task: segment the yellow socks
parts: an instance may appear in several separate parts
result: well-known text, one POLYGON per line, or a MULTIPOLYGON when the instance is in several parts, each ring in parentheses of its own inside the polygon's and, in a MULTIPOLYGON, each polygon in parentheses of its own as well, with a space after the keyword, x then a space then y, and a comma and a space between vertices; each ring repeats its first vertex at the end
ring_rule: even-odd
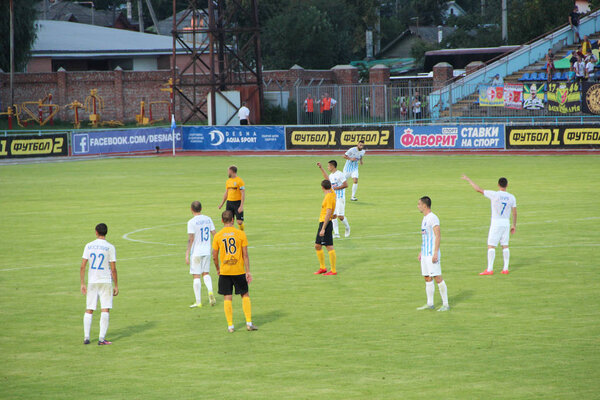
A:
POLYGON ((325 269, 325 257, 324 252, 322 249, 316 251, 319 260, 320 268, 321 269, 325 269))
POLYGON ((244 296, 246 297, 242 297, 243 309, 247 323, 251 323, 252 319, 251 318, 251 301, 249 296, 244 296))
MULTIPOLYGON (((331 268, 331 272, 336 273, 336 254, 335 250, 332 250, 328 251, 330 262, 331 268)), ((324 254, 323 257, 324 259, 324 254)))
POLYGON ((244 231, 244 223, 243 223, 239 225, 239 229, 242 231, 244 231))
POLYGON ((224 310, 227 321, 229 327, 233 326, 233 316, 232 301, 230 300, 225 300, 224 303, 224 310))

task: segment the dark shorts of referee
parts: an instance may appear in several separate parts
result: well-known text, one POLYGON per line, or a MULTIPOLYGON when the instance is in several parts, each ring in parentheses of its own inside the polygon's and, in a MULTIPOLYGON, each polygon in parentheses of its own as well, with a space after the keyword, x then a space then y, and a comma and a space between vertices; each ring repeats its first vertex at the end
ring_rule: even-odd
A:
POLYGON ((235 286, 235 294, 239 295, 243 295, 248 293, 248 285, 245 274, 240 275, 219 275, 218 288, 218 293, 222 295, 233 295, 233 289, 235 286))
POLYGON ((235 218, 239 221, 244 221, 244 212, 238 212, 238 210, 241 204, 241 200, 235 201, 229 201, 229 199, 226 203, 226 210, 232 211, 232 212, 235 216, 235 218))
POLYGON ((323 222, 320 222, 318 228, 316 239, 315 243, 320 245, 327 246, 333 246, 333 230, 332 221, 329 221, 325 228, 325 233, 323 237, 319 235, 323 225, 323 222))

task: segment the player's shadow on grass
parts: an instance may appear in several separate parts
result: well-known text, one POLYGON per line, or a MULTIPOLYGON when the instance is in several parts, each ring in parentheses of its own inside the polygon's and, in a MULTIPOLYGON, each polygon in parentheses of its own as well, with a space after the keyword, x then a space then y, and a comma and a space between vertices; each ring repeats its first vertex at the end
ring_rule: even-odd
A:
POLYGON ((154 328, 156 326, 156 322, 152 321, 148 321, 143 323, 134 325, 127 326, 127 327, 115 330, 113 332, 110 336, 112 340, 118 340, 132 336, 154 328))
POLYGON ((264 325, 266 325, 279 319, 286 316, 288 313, 284 311, 280 310, 276 310, 264 313, 259 313, 253 314, 253 320, 256 320, 257 324, 264 325))
POLYGON ((457 304, 458 304, 467 300, 472 297, 472 296, 474 292, 473 290, 463 290, 452 296, 449 296, 449 301, 450 305, 457 304))

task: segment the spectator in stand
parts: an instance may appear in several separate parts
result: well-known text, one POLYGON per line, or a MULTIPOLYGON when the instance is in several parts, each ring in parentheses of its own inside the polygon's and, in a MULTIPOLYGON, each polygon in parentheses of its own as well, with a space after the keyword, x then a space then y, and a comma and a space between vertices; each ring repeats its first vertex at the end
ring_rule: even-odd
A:
POLYGON ((582 47, 581 52, 584 57, 586 57, 590 54, 592 54, 592 45, 589 39, 589 35, 585 35, 582 43, 582 47))
POLYGON ((571 63, 569 72, 568 73, 568 83, 574 83, 576 80, 576 75, 574 65, 574 63, 571 63))
POLYGON ((578 53, 576 56, 577 60, 574 65, 575 75, 576 73, 576 79, 577 83, 581 84, 585 79, 585 63, 582 58, 578 53))
POLYGON ((413 101, 412 107, 413 115, 414 119, 418 120, 422 118, 421 109, 421 102, 419 97, 417 96, 416 96, 413 101))
POLYGON ((337 101, 329 96, 328 93, 325 93, 321 101, 322 105, 323 119, 324 124, 329 125, 331 124, 332 118, 332 111, 335 106, 337 102, 337 101))
POLYGON ((575 4, 573 11, 569 14, 568 19, 571 28, 574 33, 574 43, 580 43, 579 24, 580 15, 578 12, 578 8, 575 4))
POLYGON ((503 86, 503 80, 500 74, 496 74, 493 78, 491 82, 491 85, 494 86, 503 86))
POLYGON ((400 106, 400 114, 402 119, 405 120, 407 116, 408 112, 408 109, 405 101, 403 99, 400 106))
POLYGON ((588 79, 593 78, 593 74, 596 62, 594 55, 590 53, 586 60, 585 69, 585 80, 590 80, 588 79))
POLYGON ((307 97, 304 102, 304 108, 306 115, 306 122, 308 122, 308 124, 314 124, 314 104, 315 102, 311 95, 312 94, 308 94, 307 97))
POLYGON ((240 125, 249 125, 250 123, 249 117, 250 115, 250 111, 246 105, 247 104, 244 100, 244 102, 242 102, 242 107, 239 109, 238 114, 240 125))
POLYGON ((555 68, 554 67, 554 55, 552 51, 552 49, 549 49, 546 55, 546 65, 547 81, 549 84, 552 80, 552 76, 554 72, 555 68))

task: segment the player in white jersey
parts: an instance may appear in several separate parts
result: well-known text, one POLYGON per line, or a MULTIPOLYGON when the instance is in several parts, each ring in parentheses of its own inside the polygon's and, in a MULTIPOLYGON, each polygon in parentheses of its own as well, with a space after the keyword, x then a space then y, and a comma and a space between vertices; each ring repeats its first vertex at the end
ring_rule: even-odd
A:
POLYGON ((364 148, 364 141, 362 140, 358 142, 357 146, 350 149, 345 153, 344 158, 347 160, 344 167, 343 171, 347 178, 353 178, 352 194, 351 201, 357 201, 356 194, 358 185, 359 171, 359 164, 362 165, 364 156, 366 151, 364 148))
POLYGON ((486 270, 479 275, 493 275, 493 265, 495 257, 495 249, 499 242, 502 245, 503 251, 504 264, 502 274, 509 274, 509 261, 510 257, 509 244, 509 237, 516 232, 517 214, 517 206, 515 196, 506 191, 508 183, 507 179, 503 177, 499 179, 498 184, 499 191, 484 190, 476 184, 468 177, 468 176, 463 175, 462 179, 467 180, 475 190, 491 200, 491 222, 488 237, 488 265, 486 270), (511 214, 512 216, 512 226, 511 223, 511 214))
POLYGON ((189 220, 187 226, 188 240, 186 254, 186 264, 190 265, 190 274, 193 275, 193 289, 195 296, 195 303, 190 306, 190 308, 202 307, 201 298, 201 279, 202 277, 208 292, 209 302, 212 307, 217 303, 213 291, 212 280, 210 274, 210 263, 212 251, 211 246, 212 244, 211 235, 214 237, 216 230, 213 222, 210 217, 201 214, 202 207, 200 201, 194 201, 191 205, 191 211, 194 217, 189 220))
POLYGON ((84 314, 84 344, 90 344, 90 335, 93 313, 96 308, 98 297, 100 298, 101 310, 99 338, 98 345, 108 345, 113 344, 105 339, 106 334, 109 324, 109 313, 112 306, 113 297, 119 294, 116 265, 116 254, 115 247, 105 239, 108 229, 106 224, 100 223, 95 228, 96 235, 97 239, 87 244, 84 249, 80 271, 81 290, 82 294, 86 295, 86 310, 84 314), (85 267, 89 262, 88 279, 87 287, 85 284, 85 267))
POLYGON ((342 221, 345 227, 345 237, 349 237, 351 230, 348 220, 345 216, 345 191, 348 186, 345 174, 337 169, 337 161, 331 159, 328 163, 329 176, 323 168, 321 163, 318 162, 317 165, 320 169, 325 179, 329 180, 336 195, 336 207, 333 214, 338 217, 332 221, 333 229, 333 238, 340 238, 339 231, 339 226, 338 219, 342 221))
POLYGON ((435 288, 433 280, 437 282, 443 305, 437 311, 449 311, 448 297, 446 284, 442 277, 441 264, 441 253, 440 249, 441 239, 440 219, 431 210, 431 199, 426 196, 419 199, 417 206, 419 210, 424 216, 421 227, 422 241, 422 246, 418 258, 421 264, 421 271, 426 283, 427 304, 416 309, 418 310, 425 310, 434 309, 434 298, 435 288))

